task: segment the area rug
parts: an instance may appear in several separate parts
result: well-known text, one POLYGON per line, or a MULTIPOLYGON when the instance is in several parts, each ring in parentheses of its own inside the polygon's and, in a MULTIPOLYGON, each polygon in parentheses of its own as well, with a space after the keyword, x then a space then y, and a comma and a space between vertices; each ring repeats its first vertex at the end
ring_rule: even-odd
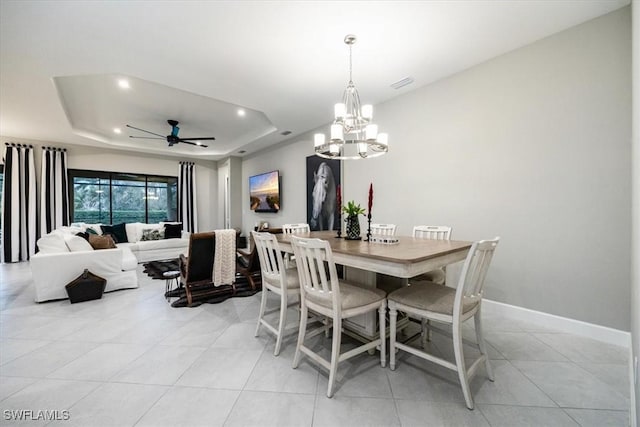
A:
POLYGON ((163 273, 170 271, 179 271, 179 260, 177 259, 173 259, 153 261, 143 264, 144 269, 143 272, 154 279, 164 279, 163 273))
MULTIPOLYGON (((236 274, 235 281, 232 285, 224 285, 215 287, 211 285, 194 288, 192 293, 193 299, 191 307, 195 307, 205 303, 216 304, 233 297, 245 297, 254 295, 262 289, 258 288, 254 289, 246 278, 240 274, 236 274)), ((143 264, 144 269, 143 272, 155 279, 165 279, 163 273, 167 271, 179 271, 179 259, 153 261, 143 264)), ((168 298, 179 298, 171 303, 172 307, 188 307, 186 292, 183 287, 169 291, 164 296, 168 298)))

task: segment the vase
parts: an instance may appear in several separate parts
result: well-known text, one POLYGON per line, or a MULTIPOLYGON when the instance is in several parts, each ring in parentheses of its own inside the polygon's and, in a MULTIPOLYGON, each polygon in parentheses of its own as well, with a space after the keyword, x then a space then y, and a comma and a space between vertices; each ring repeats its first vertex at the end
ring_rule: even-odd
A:
POLYGON ((348 216, 346 219, 346 237, 344 237, 348 240, 360 240, 360 226, 358 216, 355 216, 348 216))

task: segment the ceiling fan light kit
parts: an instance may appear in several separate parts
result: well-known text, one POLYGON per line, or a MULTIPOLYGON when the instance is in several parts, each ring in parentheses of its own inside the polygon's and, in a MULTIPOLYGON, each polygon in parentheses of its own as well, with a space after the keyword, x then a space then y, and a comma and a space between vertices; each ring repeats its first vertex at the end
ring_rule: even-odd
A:
POLYGON ((334 111, 335 120, 330 128, 330 140, 326 140, 325 134, 319 133, 314 135, 314 148, 316 155, 324 158, 343 159, 358 159, 378 157, 388 152, 388 135, 384 133, 378 133, 378 126, 372 122, 373 114, 373 105, 361 105, 359 95, 352 78, 352 47, 356 40, 356 36, 350 34, 344 37, 344 43, 349 46, 349 82, 343 94, 342 103, 335 104, 334 111))
POLYGON ((199 137, 183 138, 179 137, 180 128, 178 126, 179 122, 176 120, 170 119, 166 121, 172 128, 170 134, 165 136, 139 128, 127 124, 126 127, 150 134, 156 136, 152 137, 136 136, 130 135, 130 138, 145 139, 165 139, 170 147, 178 143, 182 143, 207 148, 208 146, 201 143, 204 140, 215 140, 215 137, 199 137))

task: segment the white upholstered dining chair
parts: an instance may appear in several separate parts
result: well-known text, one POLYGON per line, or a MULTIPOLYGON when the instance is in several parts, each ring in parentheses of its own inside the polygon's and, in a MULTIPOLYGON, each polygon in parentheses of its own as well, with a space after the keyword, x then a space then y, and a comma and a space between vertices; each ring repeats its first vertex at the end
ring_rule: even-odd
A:
POLYGON ((385 335, 386 293, 379 289, 361 287, 338 278, 331 248, 326 240, 302 238, 292 235, 291 242, 295 256, 301 289, 301 311, 299 332, 293 364, 293 369, 297 368, 303 353, 315 362, 329 370, 327 397, 333 397, 337 370, 339 363, 361 353, 380 347, 380 363, 383 368, 386 362, 385 335), (375 310, 379 313, 379 333, 378 338, 340 354, 343 320, 375 310), (325 327, 307 332, 307 322, 309 310, 332 319, 333 334, 330 362, 305 345, 305 340, 323 332, 325 327))
POLYGON ((396 349, 402 350, 457 372, 462 388, 467 407, 472 410, 474 405, 469 386, 469 380, 475 374, 480 363, 484 362, 489 380, 494 381, 493 373, 488 356, 482 332, 481 315, 481 308, 485 278, 496 247, 499 241, 498 236, 494 239, 474 242, 465 260, 456 289, 429 282, 409 286, 390 293, 388 297, 390 320, 390 366, 393 371, 396 367, 396 349), (455 362, 448 361, 406 343, 398 343, 396 337, 397 311, 402 311, 410 317, 421 319, 429 319, 452 325, 453 342, 455 362), (480 356, 467 368, 463 350, 462 323, 474 317, 475 330, 480 356))
POLYGON ((276 238, 272 233, 251 232, 259 257, 262 276, 262 292, 260 309, 255 334, 258 336, 261 325, 276 336, 276 342, 274 352, 275 357, 279 354, 287 320, 287 308, 291 305, 298 304, 299 298, 295 298, 295 302, 290 302, 290 297, 299 296, 300 290, 298 275, 296 270, 285 268, 283 256, 276 238), (272 325, 265 319, 265 315, 276 310, 266 313, 266 303, 269 291, 280 296, 279 321, 277 327, 272 325))
POLYGON ((397 228, 395 224, 383 224, 373 223, 370 225, 371 231, 371 235, 372 235, 395 236, 397 228))

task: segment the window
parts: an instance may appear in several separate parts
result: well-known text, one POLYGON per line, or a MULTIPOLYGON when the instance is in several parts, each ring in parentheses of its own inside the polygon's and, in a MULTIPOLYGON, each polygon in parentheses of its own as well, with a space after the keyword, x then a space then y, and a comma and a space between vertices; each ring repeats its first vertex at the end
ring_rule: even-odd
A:
POLYGON ((72 222, 79 222, 112 224, 137 222, 154 223, 161 221, 175 221, 177 217, 177 177, 172 177, 80 170, 69 170, 70 193, 73 199, 72 222))

